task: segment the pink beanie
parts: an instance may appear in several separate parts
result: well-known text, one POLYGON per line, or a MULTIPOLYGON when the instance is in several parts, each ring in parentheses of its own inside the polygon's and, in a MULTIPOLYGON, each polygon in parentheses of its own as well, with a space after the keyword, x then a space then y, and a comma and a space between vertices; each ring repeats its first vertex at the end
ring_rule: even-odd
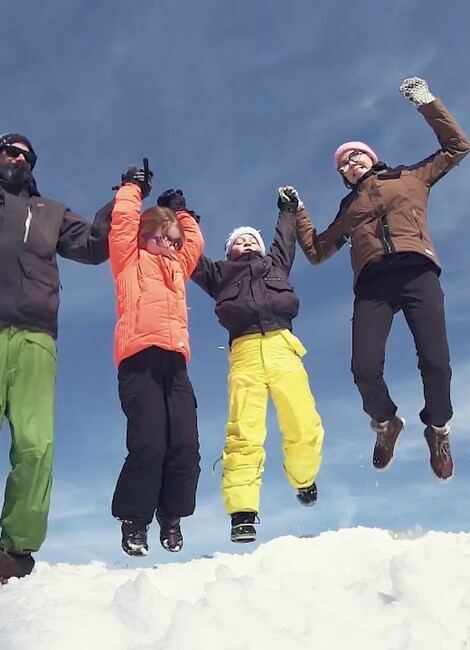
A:
POLYGON ((339 146, 334 155, 335 168, 337 169, 340 163, 342 157, 346 152, 351 151, 357 150, 365 153, 369 155, 372 160, 374 165, 378 162, 378 158, 376 154, 369 146, 362 142, 356 141, 351 141, 343 144, 339 146))

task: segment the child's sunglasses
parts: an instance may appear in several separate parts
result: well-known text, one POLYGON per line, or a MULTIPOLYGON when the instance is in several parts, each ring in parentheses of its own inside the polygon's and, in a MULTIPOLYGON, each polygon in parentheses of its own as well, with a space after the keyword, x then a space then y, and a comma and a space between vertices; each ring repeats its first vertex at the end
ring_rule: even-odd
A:
MULTIPOLYGON (((179 251, 182 247, 183 243, 182 238, 172 239, 166 235, 166 240, 170 242, 169 247, 173 249, 179 251)), ((160 247, 166 247, 165 243, 165 239, 160 235, 155 235, 147 238, 154 241, 160 247)))

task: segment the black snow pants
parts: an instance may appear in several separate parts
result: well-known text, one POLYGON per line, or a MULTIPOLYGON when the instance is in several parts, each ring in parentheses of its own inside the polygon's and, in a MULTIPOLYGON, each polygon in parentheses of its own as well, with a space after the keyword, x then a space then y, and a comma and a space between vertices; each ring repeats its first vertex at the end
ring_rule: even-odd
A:
POLYGON ((150 524, 158 508, 164 515, 182 517, 191 515, 194 511, 197 485, 200 471, 200 461, 197 422, 196 400, 187 372, 185 360, 180 353, 155 347, 150 347, 122 361, 118 369, 119 395, 123 411, 127 418, 127 444, 128 454, 118 479, 112 502, 112 513, 115 518, 150 524))
POLYGON ((443 426, 452 418, 452 408, 450 394, 451 371, 444 313, 444 296, 439 280, 439 269, 419 254, 398 254, 373 265, 376 269, 367 269, 359 277, 355 290, 352 336, 352 373, 362 398, 364 411, 372 418, 378 421, 390 420, 398 410, 391 398, 383 376, 386 344, 394 316, 401 309, 414 339, 424 391, 424 407, 420 413, 420 420, 427 425, 443 426))

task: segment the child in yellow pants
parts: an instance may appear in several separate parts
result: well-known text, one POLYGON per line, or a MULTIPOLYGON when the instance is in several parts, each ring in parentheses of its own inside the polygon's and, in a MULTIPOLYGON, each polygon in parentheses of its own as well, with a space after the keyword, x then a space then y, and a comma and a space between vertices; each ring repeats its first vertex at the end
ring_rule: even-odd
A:
POLYGON ((227 436, 223 457, 222 493, 226 509, 231 516, 231 540, 235 542, 250 542, 256 539, 255 524, 259 510, 261 478, 265 459, 266 418, 269 394, 273 399, 283 437, 284 469, 300 503, 308 506, 315 503, 317 496, 315 480, 320 467, 324 432, 301 358, 307 351, 292 333, 292 321, 298 313, 299 301, 288 279, 295 255, 297 197, 281 194, 277 204, 280 210, 274 240, 268 253, 259 232, 251 227, 239 227, 230 234, 226 243, 226 260, 214 262, 202 255, 192 279, 216 301, 215 311, 220 322, 230 333, 229 411, 226 429, 227 436))

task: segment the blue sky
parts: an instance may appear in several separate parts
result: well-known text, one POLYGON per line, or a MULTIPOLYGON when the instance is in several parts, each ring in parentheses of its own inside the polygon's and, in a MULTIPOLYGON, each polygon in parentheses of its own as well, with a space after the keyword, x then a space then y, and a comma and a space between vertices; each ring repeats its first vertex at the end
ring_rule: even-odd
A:
MULTIPOLYGON (((3 91, 0 106, 0 132, 19 131, 29 135, 39 156, 35 175, 42 195, 58 199, 88 218, 108 199, 123 170, 149 156, 156 179, 148 205, 167 187, 183 187, 190 207, 201 213, 208 256, 221 257, 226 234, 238 224, 258 226, 269 244, 277 215, 276 187, 295 184, 320 230, 332 221, 345 190, 332 165, 333 152, 344 140, 365 140, 389 165, 417 162, 438 148, 433 134, 417 110, 397 92, 403 78, 424 76, 433 92, 442 99, 470 133, 470 86, 468 80, 470 6, 463 0, 451 4, 398 0, 392 3, 299 0, 295 3, 201 0, 122 3, 48 0, 39 4, 29 0, 2 8, 3 35, 0 46, 3 91)), ((360 525, 402 529, 468 530, 470 383, 470 271, 468 262, 470 167, 468 158, 432 190, 429 214, 431 232, 442 261, 453 369, 455 478, 444 486, 432 478, 418 414, 423 404, 412 338, 398 314, 389 343, 386 376, 407 425, 390 470, 379 474, 371 468, 373 438, 350 373, 351 271, 346 247, 322 267, 311 267, 299 251, 291 277, 302 303, 293 328, 309 350, 305 362, 326 432, 323 467, 318 478, 319 502, 312 510, 299 506, 282 472, 281 441, 273 409, 269 415, 268 457, 262 491, 260 542, 285 534, 310 535, 329 529, 360 525)), ((119 524, 110 516, 110 500, 124 456, 125 420, 120 410, 112 351, 115 316, 113 285, 107 264, 93 269, 62 260, 55 478, 48 539, 36 557, 44 561, 84 562, 100 559, 112 565, 148 566, 154 563, 185 560, 218 551, 245 552, 228 541, 228 519, 223 510, 219 491, 220 464, 211 470, 224 444, 227 360, 225 331, 217 324, 211 300, 195 286, 189 286, 192 347, 190 374, 198 397, 202 468, 196 515, 184 521, 185 548, 176 559, 159 548, 157 526, 152 526, 150 558, 134 562, 121 554, 119 524)), ((9 435, 5 426, 0 442, 0 477, 7 474, 9 435)))

